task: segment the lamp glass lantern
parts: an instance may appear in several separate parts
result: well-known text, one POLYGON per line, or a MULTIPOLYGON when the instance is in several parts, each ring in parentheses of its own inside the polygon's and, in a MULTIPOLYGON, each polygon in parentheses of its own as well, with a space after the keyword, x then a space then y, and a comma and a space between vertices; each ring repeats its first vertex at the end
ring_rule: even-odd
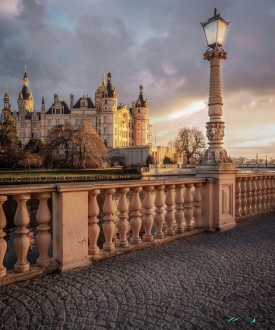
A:
POLYGON ((203 27, 205 34, 206 40, 208 47, 215 49, 216 47, 220 47, 223 45, 228 26, 230 22, 228 22, 222 18, 221 18, 220 14, 217 14, 215 8, 214 16, 211 18, 205 23, 201 23, 203 27))

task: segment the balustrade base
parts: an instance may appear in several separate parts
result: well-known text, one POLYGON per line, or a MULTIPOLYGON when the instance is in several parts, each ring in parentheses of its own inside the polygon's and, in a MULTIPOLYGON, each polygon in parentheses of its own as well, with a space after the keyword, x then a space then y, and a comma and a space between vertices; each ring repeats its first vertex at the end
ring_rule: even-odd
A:
POLYGON ((36 264, 38 267, 46 267, 50 265, 51 264, 51 260, 50 258, 46 259, 42 259, 38 258, 36 264))
POLYGON ((99 248, 98 247, 96 248, 88 248, 88 254, 91 255, 97 255, 99 252, 99 248))
POLYGON ((149 235, 143 235, 143 242, 151 242, 153 240, 153 236, 151 234, 149 235))
POLYGON ((141 244, 142 241, 141 238, 131 238, 130 241, 132 245, 137 245, 141 244))
POLYGON ((174 230, 166 230, 165 232, 165 236, 174 236, 175 233, 174 230))
POLYGON ((232 229, 236 227, 236 222, 232 223, 234 222, 231 222, 223 225, 220 225, 217 229, 216 227, 217 231, 224 231, 232 229))
POLYGON ((164 233, 157 233, 157 231, 154 235, 154 239, 163 239, 164 237, 164 233))
POLYGON ((0 267, 0 278, 4 277, 5 275, 6 277, 6 268, 4 267, 0 267))
POLYGON ((271 213, 274 213, 275 209, 273 210, 274 209, 267 211, 263 211, 255 213, 246 214, 244 217, 244 215, 236 216, 236 221, 237 223, 254 217, 259 215, 263 215, 271 213))
POLYGON ((41 275, 45 274, 49 274, 57 271, 59 266, 57 262, 55 260, 51 259, 51 263, 48 267, 44 268, 38 267, 36 265, 32 265, 30 266, 30 270, 27 272, 21 273, 17 273, 12 270, 10 270, 6 272, 6 276, 2 278, 0 278, 0 287, 3 286, 13 283, 25 280, 41 275))
POLYGON ((134 251, 139 250, 146 248, 160 245, 172 241, 182 238, 198 234, 203 232, 206 230, 203 228, 199 229, 193 229, 192 231, 181 233, 183 234, 176 234, 173 236, 167 236, 162 239, 154 239, 153 241, 149 242, 141 242, 141 244, 135 245, 130 245, 126 248, 121 248, 117 247, 115 251, 107 252, 102 249, 100 249, 100 253, 99 254, 94 256, 90 256, 90 259, 93 263, 93 261, 97 261, 105 259, 134 251))
POLYGON ((175 231, 176 234, 180 234, 184 233, 184 228, 177 228, 175 231))
POLYGON ((25 264, 18 264, 18 261, 14 266, 14 272, 19 273, 24 273, 29 271, 30 269, 30 263, 28 262, 25 264))
MULTIPOLYGON (((78 262, 62 265, 59 265, 58 269, 63 273, 64 272, 74 269, 84 267, 90 266, 91 265, 91 261, 88 259, 78 262)), ((89 256, 88 257, 89 259, 89 256)))
POLYGON ((128 241, 118 241, 116 245, 116 247, 125 248, 129 246, 129 245, 128 241))

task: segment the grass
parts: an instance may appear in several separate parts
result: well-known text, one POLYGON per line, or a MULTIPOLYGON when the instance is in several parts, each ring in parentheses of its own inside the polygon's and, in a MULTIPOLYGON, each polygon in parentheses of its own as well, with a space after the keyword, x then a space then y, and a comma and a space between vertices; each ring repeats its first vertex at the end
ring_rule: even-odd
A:
POLYGON ((30 172, 25 170, 17 170, 13 171, 11 170, 3 172, 2 173, 0 168, 0 179, 5 178, 9 178, 14 177, 12 178, 29 177, 38 177, 45 176, 49 177, 72 176, 78 175, 79 176, 96 175, 105 174, 109 175, 116 174, 122 174, 120 168, 106 168, 108 169, 104 169, 82 170, 48 170, 50 171, 44 170, 35 170, 30 172))

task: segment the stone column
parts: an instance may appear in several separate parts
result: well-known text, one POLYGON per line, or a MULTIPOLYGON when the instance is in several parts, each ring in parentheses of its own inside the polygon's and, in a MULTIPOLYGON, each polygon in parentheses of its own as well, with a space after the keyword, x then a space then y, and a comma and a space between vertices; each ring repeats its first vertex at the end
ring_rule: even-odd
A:
POLYGON ((14 272, 21 273, 29 271, 30 267, 30 263, 27 259, 27 255, 30 245, 30 241, 29 230, 27 227, 29 223, 30 219, 29 213, 26 204, 26 202, 32 197, 28 194, 22 194, 16 195, 14 197, 18 204, 14 219, 14 222, 17 227, 16 231, 15 229, 16 236, 14 240, 14 247, 18 260, 14 266, 14 272))
POLYGON ((164 238, 164 234, 162 230, 163 225, 164 221, 164 217, 163 212, 164 212, 163 208, 164 204, 163 189, 166 187, 163 185, 159 185, 161 186, 155 186, 155 190, 156 194, 154 204, 156 208, 155 207, 155 211, 154 222, 156 227, 156 231, 154 235, 154 236, 156 239, 160 239, 164 238))
POLYGON ((89 197, 88 210, 88 230, 89 246, 88 251, 89 255, 95 255, 99 254, 99 248, 97 244, 98 239, 100 232, 100 228, 98 224, 99 220, 97 217, 99 213, 99 208, 97 200, 97 195, 99 195, 100 191, 99 189, 95 189, 88 192, 89 197))
POLYGON ((36 262, 37 266, 43 267, 47 267, 51 264, 51 260, 48 254, 49 249, 51 241, 51 235, 49 232, 50 226, 48 224, 51 218, 51 214, 47 202, 50 197, 51 197, 51 193, 38 193, 37 197, 39 201, 39 207, 37 212, 36 219, 39 224, 38 228, 37 226, 38 233, 36 236, 36 243, 39 249, 40 255, 36 262))
MULTIPOLYGON (((72 188, 72 191, 62 191, 63 187, 59 185, 59 191, 53 193, 53 259, 58 260, 60 271, 66 271, 74 268, 87 266, 91 264, 91 262, 88 258, 88 191, 77 191, 72 188)), ((63 188, 66 190, 67 186, 63 188)))
POLYGON ((130 189, 133 191, 133 196, 130 205, 131 215, 130 226, 131 224, 132 234, 133 234, 130 240, 131 244, 136 245, 141 244, 141 239, 139 235, 140 230, 141 226, 141 217, 140 219, 141 212, 140 214, 141 204, 139 194, 140 190, 141 192, 141 187, 135 187, 130 189))
MULTIPOLYGON (((213 194, 208 200, 209 202, 214 204, 210 207, 206 207, 202 202, 202 226, 212 230, 215 228, 218 230, 225 230, 230 229, 236 226, 235 217, 235 183, 237 171, 232 161, 227 155, 226 150, 222 148, 225 125, 221 118, 222 116, 222 95, 221 90, 220 59, 226 59, 226 52, 216 47, 214 50, 209 51, 204 54, 204 59, 210 61, 210 74, 209 107, 208 112, 210 119, 206 124, 208 142, 209 146, 200 161, 200 165, 196 166, 196 176, 202 178, 212 178, 216 179, 213 194), (208 213, 207 218, 204 217, 204 208, 208 213), (206 218, 209 223, 206 223, 206 218)), ((204 188, 202 192, 204 196, 204 188)))
POLYGON ((152 214, 153 202, 151 193, 155 187, 151 186, 147 186, 142 189, 145 191, 145 196, 143 202, 143 210, 144 208, 142 222, 145 230, 145 234, 143 236, 143 241, 148 242, 152 241, 153 239, 151 232, 153 224, 153 218, 152 214))
POLYGON ((210 82, 209 101, 208 105, 209 107, 208 114, 210 118, 210 121, 206 123, 207 135, 209 147, 206 151, 203 157, 203 164, 232 163, 231 159, 227 155, 226 150, 222 148, 224 133, 225 124, 221 119, 222 113, 222 98, 221 89, 220 66, 220 59, 226 59, 226 55, 227 53, 220 49, 216 48, 214 50, 204 53, 204 59, 210 61, 210 82))
POLYGON ((105 215, 103 218, 104 220, 103 226, 103 231, 105 238, 105 242, 103 245, 103 250, 106 251, 110 252, 114 250, 115 249, 115 245, 112 241, 115 231, 115 225, 113 221, 114 219, 114 215, 115 211, 114 204, 112 199, 112 195, 115 191, 114 187, 113 189, 111 188, 112 189, 108 189, 104 190, 105 195, 106 195, 103 207, 103 211, 105 215))
POLYGON ((120 195, 117 208, 119 212, 117 225, 119 234, 119 240, 117 244, 117 246, 122 247, 128 247, 129 244, 127 238, 127 232, 129 228, 129 223, 127 219, 128 217, 127 210, 128 212, 128 205, 127 201, 126 194, 129 190, 129 188, 118 188, 117 190, 120 194, 120 195))

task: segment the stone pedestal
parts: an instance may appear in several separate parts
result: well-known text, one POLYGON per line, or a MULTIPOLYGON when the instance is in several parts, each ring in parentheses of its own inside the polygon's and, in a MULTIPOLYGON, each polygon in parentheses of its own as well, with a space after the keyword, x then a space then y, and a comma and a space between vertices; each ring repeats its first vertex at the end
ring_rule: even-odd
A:
POLYGON ((233 164, 227 163, 222 164, 204 165, 200 165, 196 166, 195 170, 197 178, 212 178, 216 180, 207 184, 202 190, 202 226, 210 230, 226 230, 234 228, 236 226, 235 217, 235 186, 236 174, 238 171, 233 164))

